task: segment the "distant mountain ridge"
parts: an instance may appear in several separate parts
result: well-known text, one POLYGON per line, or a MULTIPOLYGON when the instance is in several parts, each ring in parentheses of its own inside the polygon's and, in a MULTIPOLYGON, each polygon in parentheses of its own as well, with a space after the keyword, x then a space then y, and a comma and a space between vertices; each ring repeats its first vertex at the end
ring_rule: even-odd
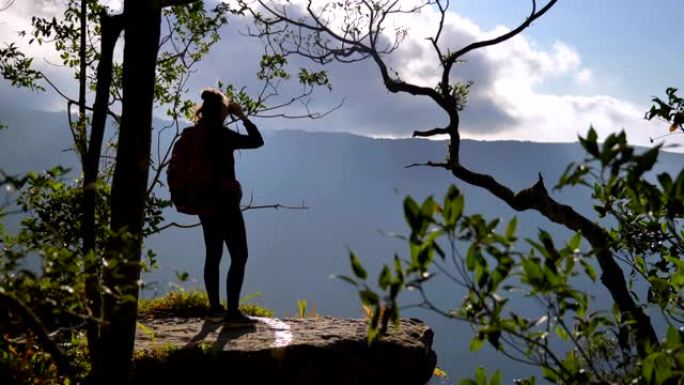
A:
MULTIPOLYGON (((456 184, 465 194, 467 212, 480 212, 489 217, 520 217, 520 228, 524 236, 533 236, 538 227, 548 228, 560 237, 569 232, 532 212, 516 213, 486 191, 465 184, 457 180, 446 170, 422 167, 408 168, 404 166, 427 161, 442 161, 446 155, 446 142, 418 139, 375 139, 344 133, 262 130, 267 144, 261 149, 236 152, 236 170, 245 192, 244 204, 251 199, 256 204, 278 203, 295 206, 304 202, 309 210, 281 211, 263 210, 246 212, 253 255, 284 252, 283 243, 320 262, 313 254, 325 254, 338 259, 322 277, 326 281, 329 273, 345 271, 347 248, 367 248, 379 261, 396 251, 386 245, 397 245, 377 232, 406 232, 400 205, 404 195, 412 195, 419 199, 432 195, 439 199, 451 184, 456 184), (303 242, 309 243, 306 250, 297 249, 303 242), (311 239, 327 240, 318 244, 311 244, 311 239)), ((460 161, 475 171, 488 173, 516 191, 534 184, 541 173, 550 191, 568 163, 584 159, 584 153, 577 143, 491 142, 463 140, 460 161)), ((0 120, 10 127, 0 132, 0 168, 11 174, 34 170, 43 170, 59 164, 74 168, 76 177, 79 168, 75 154, 71 150, 71 138, 64 113, 0 109, 0 120)), ((148 244, 164 255, 170 243, 183 240, 178 247, 171 248, 168 253, 174 256, 164 260, 178 262, 179 267, 166 264, 150 277, 163 282, 174 279, 174 269, 188 269, 187 260, 176 256, 188 253, 200 254, 201 239, 197 230, 171 230, 149 240, 148 244)), ((560 201, 568 204, 589 217, 594 217, 588 190, 580 187, 551 193, 560 201)), ((684 164, 684 154, 663 153, 657 169, 678 172, 684 164)), ((194 220, 169 209, 166 213, 169 221, 186 222, 194 220)), ((168 191, 162 188, 157 191, 160 196, 168 197, 168 191)), ((191 267, 195 277, 201 277, 195 265, 191 267)), ((278 281, 264 270, 269 282, 278 281)), ((283 291, 276 290, 272 295, 279 296, 283 291)))

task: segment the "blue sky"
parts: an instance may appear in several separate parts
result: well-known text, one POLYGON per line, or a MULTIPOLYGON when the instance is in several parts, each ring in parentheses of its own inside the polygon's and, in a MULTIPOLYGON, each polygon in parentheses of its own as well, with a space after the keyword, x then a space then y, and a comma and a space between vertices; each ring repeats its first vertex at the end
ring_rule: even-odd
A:
MULTIPOLYGON (((455 69, 454 75, 465 80, 474 80, 468 108, 463 112, 462 129, 464 137, 486 140, 573 141, 593 124, 602 136, 625 128, 634 143, 648 145, 648 137, 665 133, 666 125, 661 122, 645 122, 642 117, 654 95, 663 95, 666 87, 684 85, 684 53, 678 40, 681 29, 678 17, 684 14, 684 2, 673 0, 560 0, 556 6, 521 35, 501 45, 468 54, 465 64, 455 69)), ((320 131, 342 131, 378 137, 408 137, 413 130, 431 128, 444 123, 444 115, 428 101, 404 95, 390 95, 381 84, 377 69, 370 62, 352 65, 333 65, 326 68, 333 82, 333 92, 317 94, 312 105, 323 110, 344 100, 343 107, 323 120, 311 121, 267 120, 262 126, 275 129, 290 128, 320 131)), ((443 41, 445 46, 454 49, 476 40, 489 37, 513 28, 528 15, 531 0, 452 0, 443 41)), ((244 20, 236 20, 222 32, 223 39, 206 59, 190 84, 191 96, 198 96, 202 87, 215 85, 218 80, 247 86, 249 90, 259 89, 254 75, 263 47, 260 42, 239 35, 246 25, 244 20)), ((387 60, 407 79, 433 87, 437 69, 434 55, 425 38, 435 31, 435 13, 428 11, 393 21, 409 26, 409 34, 399 49, 387 60)), ((26 26, 33 14, 48 16, 58 13, 60 0, 18 0, 12 8, 0 15, 0 41, 16 41, 15 32, 26 26)), ((7 105, 26 105, 53 110, 64 109, 65 103, 53 94, 36 96, 4 85, 0 89, 0 103, 7 105)), ((71 74, 46 63, 57 61, 48 50, 31 48, 28 52, 36 56, 36 60, 67 93, 76 94, 71 74)), ((682 136, 669 138, 669 143, 684 143, 682 136)), ((109 0, 116 8, 122 0, 109 0)))
MULTIPOLYGON (((667 86, 684 86, 684 52, 682 48, 682 16, 684 12, 684 3, 680 0, 560 0, 546 17, 536 22, 524 33, 542 45, 549 45, 558 39, 573 46, 580 54, 585 65, 593 69, 600 79, 596 90, 626 98, 636 103, 647 103, 653 95, 661 95, 667 86)), ((484 28, 492 28, 500 24, 512 26, 524 17, 529 8, 530 0, 453 0, 453 9, 459 13, 478 22, 484 28)))

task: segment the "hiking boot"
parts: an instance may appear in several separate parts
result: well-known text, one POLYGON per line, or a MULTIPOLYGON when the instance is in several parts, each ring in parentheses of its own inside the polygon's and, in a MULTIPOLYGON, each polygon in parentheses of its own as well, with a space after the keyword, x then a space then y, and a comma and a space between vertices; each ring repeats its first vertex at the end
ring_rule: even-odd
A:
POLYGON ((205 317, 205 321, 213 323, 221 323, 226 315, 225 309, 221 308, 214 308, 209 310, 209 311, 205 317))
POLYGON ((237 311, 228 311, 223 318, 223 323, 227 325, 239 327, 242 326, 251 326, 258 322, 255 320, 242 314, 241 312, 237 311))

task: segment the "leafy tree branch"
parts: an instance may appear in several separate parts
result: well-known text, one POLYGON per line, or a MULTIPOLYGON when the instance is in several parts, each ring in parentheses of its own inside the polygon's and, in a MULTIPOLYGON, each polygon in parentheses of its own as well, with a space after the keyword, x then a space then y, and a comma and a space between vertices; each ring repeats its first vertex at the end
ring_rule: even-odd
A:
POLYGON ((414 136, 427 137, 447 134, 450 139, 447 162, 428 162, 431 166, 442 165, 458 179, 488 191, 517 211, 535 210, 553 222, 558 223, 574 231, 580 231, 596 251, 596 257, 602 270, 601 280, 625 318, 634 321, 626 324, 636 334, 639 351, 645 355, 647 347, 658 344, 657 337, 649 318, 631 297, 622 271, 611 248, 611 239, 603 229, 568 206, 557 201, 549 195, 542 178, 529 188, 515 192, 489 175, 473 171, 460 162, 460 111, 464 106, 468 86, 452 81, 453 66, 468 53, 505 42, 521 33, 550 10, 558 1, 552 0, 539 7, 536 1, 532 1, 532 8, 527 18, 510 31, 497 37, 469 44, 464 47, 444 51, 440 44, 444 23, 449 7, 448 1, 424 1, 408 7, 395 1, 381 1, 352 0, 328 3, 316 8, 311 0, 302 8, 260 0, 255 3, 242 1, 243 6, 250 9, 257 30, 251 34, 264 40, 273 51, 283 55, 298 55, 319 63, 327 63, 331 61, 347 62, 370 59, 376 64, 386 88, 392 93, 405 93, 429 98, 442 109, 449 119, 448 126, 427 131, 415 131, 414 136), (403 80, 398 72, 390 69, 386 61, 407 33, 399 27, 389 31, 385 25, 388 17, 402 13, 417 13, 428 6, 441 12, 436 32, 430 40, 438 56, 442 70, 439 84, 431 86, 413 84, 403 80))

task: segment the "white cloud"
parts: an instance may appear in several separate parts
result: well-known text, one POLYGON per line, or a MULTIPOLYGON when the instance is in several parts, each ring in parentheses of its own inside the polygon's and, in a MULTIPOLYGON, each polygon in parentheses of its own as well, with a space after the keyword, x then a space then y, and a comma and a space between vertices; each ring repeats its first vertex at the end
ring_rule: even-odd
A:
MULTIPOLYGON (((32 17, 36 17, 50 19, 54 17, 61 19, 67 4, 67 0, 16 0, 9 8, 0 13, 0 45, 14 43, 26 56, 34 58, 33 63, 34 68, 43 72, 48 79, 62 92, 74 100, 77 95, 77 84, 74 80, 74 71, 64 67, 58 53, 54 48, 53 42, 48 39, 42 45, 35 42, 29 45, 32 28, 31 21, 32 17), (23 37, 18 36, 20 31, 26 31, 27 35, 23 37)), ((66 101, 60 97, 50 88, 47 93, 32 92, 26 89, 9 88, 6 84, 0 90, 0 102, 6 105, 19 105, 25 107, 55 111, 64 110, 66 106, 66 101)), ((109 7, 114 12, 119 12, 122 8, 123 0, 105 0, 100 2, 109 7)), ((46 88, 50 87, 44 84, 46 88)))
MULTIPOLYGON (((505 139, 540 141, 576 141, 578 134, 584 135, 592 124, 603 138, 612 132, 626 130, 631 142, 642 145, 650 145, 649 137, 663 134, 667 126, 659 122, 648 122, 643 119, 647 106, 641 106, 616 97, 604 95, 585 96, 592 90, 600 89, 601 85, 592 75, 592 69, 583 66, 580 53, 567 42, 556 41, 549 47, 542 47, 524 35, 519 35, 510 40, 498 45, 470 52, 464 57, 465 63, 454 67, 452 75, 462 80, 473 80, 468 108, 463 112, 461 127, 465 137, 490 140, 505 139), (548 83, 559 82, 569 83, 583 94, 554 94, 546 90, 548 83)), ((440 72, 431 43, 426 38, 434 35, 439 15, 433 10, 428 10, 419 15, 403 15, 403 24, 411 27, 407 39, 391 60, 393 68, 399 72, 402 78, 432 88, 437 84, 440 72)), ((470 43, 491 38, 509 32, 509 28, 500 26, 489 31, 483 30, 471 21, 450 11, 445 19, 440 48, 445 53, 449 48, 452 52, 470 43)), ((680 140, 669 138, 670 143, 680 140)))
MULTIPOLYGON (((68 2, 65 0, 15 0, 9 8, 0 13, 0 41, 5 42, 13 41, 27 53, 36 56, 44 56, 47 58, 56 58, 54 50, 48 48, 49 44, 41 46, 37 44, 28 45, 28 38, 24 39, 19 39, 17 34, 21 31, 31 32, 31 17, 36 17, 50 19, 54 17, 61 20, 64 11, 68 2)), ((121 11, 123 4, 123 0, 105 0, 100 3, 110 8, 113 12, 117 12, 121 11)))
POLYGON ((593 74, 591 70, 587 68, 583 68, 574 75, 574 78, 576 82, 583 85, 587 85, 591 83, 593 80, 593 74))

